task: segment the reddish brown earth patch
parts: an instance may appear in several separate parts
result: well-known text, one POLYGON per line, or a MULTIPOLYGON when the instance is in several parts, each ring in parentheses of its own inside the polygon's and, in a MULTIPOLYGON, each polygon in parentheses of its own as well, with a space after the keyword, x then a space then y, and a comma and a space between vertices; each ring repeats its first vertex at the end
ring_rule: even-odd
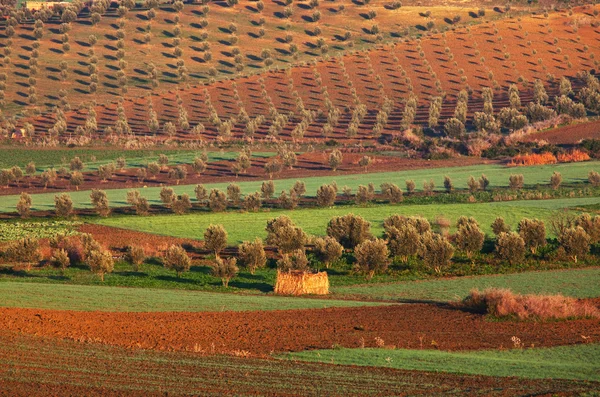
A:
POLYGON ((598 383, 566 380, 537 380, 397 370, 386 368, 362 367, 222 356, 209 356, 183 352, 158 352, 139 350, 129 350, 117 347, 85 344, 52 338, 28 336, 2 331, 0 337, 0 394, 14 396, 138 396, 193 395, 212 396, 235 395, 285 396, 310 395, 346 396, 465 395, 483 395, 512 396, 518 395, 555 396, 575 395, 598 388, 598 383))
POLYGON ((529 322, 490 322, 481 315, 459 311, 446 307, 422 304, 408 304, 383 307, 346 308, 262 312, 180 313, 106 313, 7 308, 0 309, 0 328, 27 334, 40 335, 135 348, 223 353, 245 350, 254 355, 263 356, 276 352, 299 351, 308 349, 331 348, 334 344, 346 347, 376 346, 375 338, 382 338, 386 344, 402 348, 417 348, 451 350, 495 349, 512 347, 511 337, 517 336, 525 346, 542 347, 583 343, 582 335, 593 341, 600 340, 600 320, 583 320, 541 323, 529 322))
POLYGON ((592 122, 570 125, 529 135, 526 139, 528 141, 539 141, 544 140, 551 144, 575 144, 584 139, 600 139, 600 119, 592 122))
POLYGON ((199 248, 202 246, 202 242, 196 240, 166 236, 105 226, 92 224, 83 224, 77 230, 82 233, 89 233, 103 246, 114 251, 118 251, 130 245, 134 245, 141 246, 145 251, 147 255, 154 255, 167 249, 170 245, 175 244, 190 247, 199 248))

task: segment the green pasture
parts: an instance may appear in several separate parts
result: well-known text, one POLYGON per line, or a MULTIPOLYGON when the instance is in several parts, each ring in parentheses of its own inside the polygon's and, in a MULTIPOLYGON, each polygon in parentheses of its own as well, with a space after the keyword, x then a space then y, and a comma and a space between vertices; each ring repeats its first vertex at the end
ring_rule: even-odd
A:
POLYGON ((372 306, 382 304, 345 300, 298 298, 260 295, 228 294, 208 292, 144 288, 127 288, 103 286, 67 285, 2 281, 0 285, 0 307, 10 307, 84 311, 141 312, 179 311, 192 312, 271 310, 311 309, 338 307, 372 306))
MULTIPOLYGON (((342 365, 352 365, 436 372, 442 372, 503 377, 518 377, 536 379, 568 379, 600 382, 600 344, 582 344, 545 348, 452 352, 432 350, 382 349, 350 349, 316 350, 291 353, 281 356, 289 359, 312 362, 332 363, 342 365)), ((512 343, 508 339, 507 344, 512 343)))
POLYGON ((325 235, 327 224, 332 217, 345 215, 351 213, 362 216, 372 223, 372 232, 376 235, 381 235, 383 231, 382 224, 383 220, 393 214, 412 215, 421 215, 433 222, 439 216, 447 217, 453 224, 461 215, 472 216, 477 219, 486 233, 491 234, 491 224, 497 216, 503 216, 506 222, 514 228, 522 218, 537 218, 548 222, 556 212, 567 208, 600 203, 600 197, 586 198, 499 202, 466 204, 422 205, 404 205, 342 206, 342 207, 263 211, 255 213, 232 212, 220 213, 205 212, 182 215, 134 216, 120 216, 97 220, 97 222, 104 225, 171 236, 201 239, 206 228, 211 224, 222 224, 229 233, 229 244, 234 244, 260 237, 266 237, 265 227, 268 220, 281 215, 287 215, 310 235, 325 235))
MULTIPOLYGON (((517 173, 523 174, 526 187, 533 188, 537 185, 548 185, 550 177, 555 170, 563 175, 563 185, 586 182, 590 170, 600 171, 600 162, 585 162, 539 166, 512 168, 500 165, 479 165, 464 167, 436 168, 391 172, 350 174, 345 175, 299 178, 306 183, 307 196, 315 196, 318 188, 323 184, 335 181, 339 187, 348 186, 355 191, 359 185, 366 185, 372 182, 378 190, 380 185, 385 182, 395 183, 404 190, 406 180, 410 179, 414 180, 418 191, 422 190, 423 182, 433 178, 437 191, 442 191, 444 174, 450 176, 456 189, 466 189, 469 176, 479 177, 483 172, 490 179, 490 189, 499 188, 508 186, 509 175, 517 173)), ((49 210, 54 208, 54 198, 57 193, 42 193, 33 195, 33 210, 49 210)), ((111 206, 116 207, 127 206, 126 199, 126 194, 129 189, 108 189, 107 193, 111 206)), ((69 192, 76 208, 90 208, 89 191, 82 190, 69 192)), ((0 196, 0 212, 15 212, 18 199, 18 195, 0 196)), ((141 187, 140 191, 141 195, 149 199, 150 204, 160 204, 159 195, 161 187, 141 187)), ((252 193, 259 190, 266 176, 255 181, 238 182, 243 194, 252 193)), ((291 187, 298 178, 275 180, 275 186, 276 194, 291 187)), ((193 198, 195 185, 174 186, 175 193, 180 194, 187 193, 193 198)), ((226 190, 227 185, 233 180, 226 183, 208 183, 204 185, 208 189, 216 188, 226 190)), ((229 151, 218 156, 236 156, 229 151)), ((189 153, 189 160, 193 159, 194 153, 189 153)))
POLYGON ((465 277, 391 283, 369 284, 334 287, 331 292, 337 297, 350 297, 354 299, 409 301, 455 301, 466 297, 470 290, 475 288, 482 290, 489 288, 507 288, 519 294, 560 294, 577 298, 587 298, 600 296, 600 268, 586 268, 550 271, 536 271, 519 273, 465 277))

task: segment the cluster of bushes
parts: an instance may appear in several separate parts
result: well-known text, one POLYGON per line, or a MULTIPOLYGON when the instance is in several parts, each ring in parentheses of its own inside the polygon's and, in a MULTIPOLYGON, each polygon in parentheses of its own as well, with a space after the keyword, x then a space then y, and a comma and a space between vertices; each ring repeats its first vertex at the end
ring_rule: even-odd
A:
MULTIPOLYGON (((212 274, 221 279, 225 288, 239 272, 238 264, 252 273, 268 264, 265 245, 277 248, 276 267, 283 271, 310 271, 312 266, 323 266, 327 268, 346 253, 353 256, 353 270, 371 279, 375 274, 384 273, 394 260, 404 264, 416 259, 434 274, 446 274, 458 251, 473 264, 483 249, 486 237, 475 218, 462 216, 457 220, 455 234, 449 234, 450 223, 439 219, 434 226, 425 218, 393 215, 384 220, 384 235, 380 238, 371 234, 371 223, 353 213, 330 219, 326 231, 326 236, 318 237, 309 236, 288 217, 283 215, 268 221, 266 227, 267 237, 264 242, 259 238, 239 244, 236 256, 222 257, 222 253, 228 246, 228 234, 222 225, 209 225, 204 234, 204 248, 211 262, 212 274)), ((114 268, 113 256, 88 234, 70 236, 59 235, 50 239, 51 252, 42 259, 38 240, 25 238, 11 242, 3 253, 7 260, 25 264, 27 269, 44 259, 54 266, 63 270, 72 265, 87 266, 103 280, 106 273, 111 273, 114 268)), ((498 217, 491 226, 495 236, 494 251, 499 260, 514 266, 523 262, 529 253, 534 256, 548 243, 544 221, 522 218, 516 231, 511 231, 502 218, 498 217)), ((600 242, 600 216, 592 216, 586 213, 574 218, 561 217, 554 220, 551 226, 557 237, 556 258, 575 262, 589 254, 591 245, 600 242)), ((178 245, 170 245, 161 257, 165 268, 175 271, 178 277, 190 269, 191 260, 185 249, 178 245)), ((141 246, 127 246, 123 258, 136 272, 147 257, 141 246)))

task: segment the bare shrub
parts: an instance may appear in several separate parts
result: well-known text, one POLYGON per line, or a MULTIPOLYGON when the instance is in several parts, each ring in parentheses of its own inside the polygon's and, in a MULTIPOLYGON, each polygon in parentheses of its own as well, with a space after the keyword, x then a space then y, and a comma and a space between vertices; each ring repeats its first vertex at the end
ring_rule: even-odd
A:
POLYGON ((369 281, 377 273, 385 271, 389 264, 389 251, 385 240, 376 238, 372 240, 366 240, 356 246, 354 250, 354 255, 357 262, 356 266, 358 270, 364 273, 369 281))
POLYGON ((317 204, 321 207, 329 207, 334 205, 337 194, 337 187, 332 184, 325 184, 320 186, 317 192, 317 204))
POLYGON ((263 242, 260 238, 256 238, 253 242, 243 242, 239 247, 239 256, 243 265, 249 270, 251 274, 254 274, 257 269, 265 267, 267 259, 266 254, 264 248, 263 242))
POLYGON ((176 214, 180 215, 186 213, 192 208, 192 204, 189 195, 185 193, 175 199, 171 205, 172 211, 176 214))
POLYGON ((550 184, 553 190, 557 190, 560 186, 562 182, 562 175, 558 172, 554 171, 550 179, 550 184))
POLYGON ((294 224, 290 218, 284 215, 279 216, 279 217, 269 220, 266 227, 267 235, 266 243, 277 247, 279 251, 283 256, 295 250, 303 249, 309 239, 305 232, 294 224))
POLYGON ((31 265, 37 263, 41 260, 41 255, 39 249, 39 244, 37 240, 26 236, 25 238, 14 241, 9 244, 6 250, 5 255, 7 259, 18 263, 22 263, 26 265, 27 270, 31 270, 31 265))
POLYGON ((491 228, 493 232, 496 236, 498 236, 502 233, 506 233, 510 232, 510 227, 505 223, 504 218, 500 217, 497 217, 491 225, 491 228))
POLYGON ((70 195, 65 193, 58 195, 56 195, 54 199, 55 203, 55 211, 56 215, 60 217, 67 218, 71 216, 73 211, 73 203, 70 195))
POLYGON ((342 152, 336 149, 331 152, 328 159, 329 165, 333 171, 336 171, 338 167, 342 164, 343 160, 343 157, 342 152))
POLYGON ((465 252, 468 258, 472 257, 473 253, 481 251, 485 236, 483 232, 477 224, 472 222, 467 222, 459 226, 454 237, 458 248, 462 251, 465 252))
POLYGON ((353 248, 359 244, 373 237, 370 231, 370 223, 360 216, 352 214, 348 214, 340 217, 335 217, 330 220, 327 227, 327 235, 336 239, 340 244, 346 248, 353 248))
POLYGON ((406 188, 409 195, 414 194, 416 187, 416 185, 414 181, 412 180, 406 180, 405 185, 406 183, 406 188))
POLYGON ((208 250, 212 252, 218 257, 220 253, 227 245, 228 233, 222 225, 216 225, 210 224, 204 233, 204 247, 208 250))
POLYGON ((87 253, 87 257, 86 259, 91 271, 96 274, 100 277, 101 281, 104 281, 104 277, 106 273, 111 273, 114 268, 114 261, 112 256, 110 252, 106 250, 100 249, 93 249, 87 253))
POLYGON ((577 217, 574 221, 574 226, 579 226, 583 228, 590 238, 590 243, 594 244, 600 241, 600 216, 597 215, 593 217, 588 213, 584 213, 577 217))
POLYGON ((64 273, 65 269, 70 266, 70 259, 68 253, 65 249, 58 249, 56 250, 55 250, 50 260, 51 264, 55 267, 61 269, 61 273, 64 273))
POLYGON ((508 317, 515 317, 521 320, 532 319, 536 320, 590 318, 600 318, 600 310, 591 303, 560 295, 518 295, 507 289, 499 289, 491 288, 481 292, 475 289, 461 302, 461 306, 499 318, 508 317))
POLYGON ((211 274, 215 277, 220 278, 224 287, 227 288, 231 279, 238 275, 239 269, 237 265, 237 261, 235 257, 225 258, 216 257, 211 269, 211 274))
POLYGON ((303 196, 306 192, 306 186, 304 182, 302 181, 297 180, 294 184, 292 188, 292 190, 296 193, 297 197, 299 197, 303 196))
POLYGON ((144 250, 141 246, 135 245, 127 245, 126 252, 124 258, 126 262, 132 266, 134 272, 137 272, 139 270, 139 266, 145 261, 146 257, 144 250))
POLYGON ((108 198, 106 192, 102 190, 96 189, 92 189, 90 196, 91 203, 94 209, 99 216, 104 217, 108 216, 110 214, 110 210, 108 198))
POLYGON ((436 273, 441 274, 445 268, 446 268, 450 265, 454 252, 454 248, 447 238, 438 234, 435 234, 431 232, 427 232, 422 236, 421 240, 420 255, 425 265, 435 271, 436 273))
POLYGON ((518 228, 519 233, 523 239, 527 248, 529 248, 534 255, 537 251, 538 247, 546 245, 546 231, 544 222, 536 219, 529 219, 525 218, 520 221, 518 228))
POLYGON ((310 270, 309 263, 305 253, 304 249, 298 249, 290 252, 285 255, 277 261, 277 268, 282 271, 288 272, 295 271, 306 271, 310 270))
POLYGON ((181 273, 189 271, 191 265, 191 261, 186 251, 181 246, 177 245, 171 245, 166 251, 164 256, 163 263, 166 269, 175 270, 178 279, 181 275, 181 273))
POLYGON ((313 252, 314 252, 318 260, 324 264, 327 269, 331 264, 331 263, 335 261, 341 257, 343 252, 343 247, 335 238, 328 236, 324 237, 320 237, 313 240, 314 248, 313 252))
POLYGON ((386 228, 385 237, 388 242, 388 246, 392 256, 395 257, 397 256, 401 258, 403 262, 407 262, 409 257, 413 257, 419 252, 420 244, 420 235, 416 227, 408 222, 397 227, 393 226, 386 228))
POLYGON ((596 187, 600 186, 600 175, 598 172, 594 171, 590 171, 588 175, 588 181, 595 187, 596 187))
POLYGON ((511 265, 515 265, 524 260, 526 248, 524 239, 516 232, 502 232, 498 234, 496 242, 496 251, 499 258, 503 260, 508 261, 511 265))
POLYGON ((241 199, 241 190, 238 184, 230 183, 227 187, 227 196, 228 200, 232 202, 235 206, 239 206, 241 199))
POLYGON ((374 199, 375 194, 374 187, 372 183, 371 182, 368 186, 360 185, 359 184, 358 190, 355 197, 356 204, 360 205, 364 205, 370 202, 374 199))
POLYGON ((261 192, 262 196, 264 199, 268 199, 272 198, 275 191, 274 181, 268 180, 270 181, 263 181, 261 187, 261 192))
POLYGON ((564 249, 567 255, 573 262, 577 263, 578 259, 584 256, 589 252, 590 246, 590 237, 581 226, 577 226, 566 229, 558 238, 561 245, 564 249))
POLYGON ((16 207, 20 217, 23 218, 27 218, 31 215, 32 200, 31 196, 27 193, 26 192, 22 192, 16 207))
POLYGON ((262 193, 256 192, 246 196, 244 199, 243 206, 246 211, 248 211, 257 212, 260 208, 262 203, 261 194, 262 193))
POLYGON ((226 210, 227 206, 227 197, 225 193, 217 189, 212 189, 209 196, 209 205, 210 209, 214 212, 221 212, 226 210))
POLYGON ((403 192, 396 184, 384 183, 380 187, 384 198, 388 200, 390 203, 395 204, 403 201, 403 192))
POLYGON ((399 229, 404 225, 409 224, 416 228, 419 234, 424 234, 431 231, 431 225, 427 219, 419 216, 408 217, 396 214, 394 214, 384 220, 383 226, 386 231, 391 227, 395 227, 399 229))
POLYGON ((522 189, 524 185, 524 178, 522 174, 514 174, 509 176, 509 188, 513 190, 520 189, 522 189))
POLYGON ((169 187, 162 187, 160 193, 160 199, 163 204, 168 207, 171 207, 173 203, 176 200, 176 196, 173 189, 169 187))

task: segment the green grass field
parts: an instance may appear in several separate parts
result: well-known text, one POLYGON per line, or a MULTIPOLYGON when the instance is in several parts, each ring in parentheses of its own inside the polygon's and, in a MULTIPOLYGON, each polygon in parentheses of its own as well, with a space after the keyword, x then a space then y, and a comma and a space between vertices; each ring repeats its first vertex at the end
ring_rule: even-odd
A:
MULTIPOLYGON (((464 167, 436 168, 394 172, 368 173, 334 176, 300 178, 305 182, 308 196, 314 196, 319 186, 336 181, 340 188, 346 185, 355 191, 359 185, 374 183, 377 190, 382 182, 392 182, 404 189, 406 179, 414 179, 418 191, 422 189, 423 181, 433 179, 438 191, 443 190, 443 178, 445 174, 451 176, 457 189, 465 188, 468 177, 472 175, 477 178, 484 172, 490 180, 490 188, 507 187, 509 175, 517 173, 524 174, 525 186, 547 185, 553 171, 561 172, 564 184, 586 182, 589 170, 595 170, 600 171, 600 162, 587 162, 580 163, 558 164, 554 165, 511 168, 499 165, 480 165, 464 167)), ((42 193, 33 195, 33 210, 48 210, 54 208, 54 198, 57 193, 42 193)), ((126 206, 126 194, 129 189, 109 189, 107 193, 111 206, 119 207, 126 206)), ((89 191, 82 190, 69 192, 76 208, 90 208, 89 191)), ((18 195, 0 196, 0 212, 15 212, 18 199, 18 195)), ((159 195, 160 187, 140 188, 141 195, 148 198, 151 204, 160 204, 159 195)), ((259 190, 262 182, 262 178, 256 181, 238 183, 243 193, 251 193, 259 190)), ((283 179, 275 181, 276 192, 289 189, 297 179, 283 179)), ((193 198, 195 185, 181 185, 174 188, 177 194, 188 193, 193 198)), ((205 184, 206 189, 217 188, 224 191, 229 183, 205 184)), ((189 158, 193 158, 193 154, 188 154, 189 158)))
POLYGON ((560 294, 580 298, 596 297, 600 296, 600 268, 587 268, 551 271, 527 272, 522 273, 465 277, 445 279, 403 282, 390 284, 370 284, 338 287, 331 289, 334 296, 352 297, 358 299, 392 300, 409 301, 449 301, 463 299, 473 287, 482 290, 488 288, 507 288, 517 293, 524 294, 560 294))
POLYGON ((258 295, 224 294, 207 292, 172 290, 145 288, 126 288, 98 286, 65 285, 13 282, 0 282, 0 306, 5 307, 35 308, 42 309, 91 311, 136 312, 181 311, 193 312, 271 310, 312 309, 334 307, 350 307, 379 305, 375 303, 344 300, 299 298, 258 295))
POLYGON ((491 233, 490 225, 497 216, 503 216, 508 224, 514 228, 522 218, 537 218, 547 221, 559 210, 566 208, 599 203, 600 198, 559 199, 532 201, 520 201, 465 204, 423 205, 376 205, 367 207, 353 206, 326 208, 313 208, 290 211, 278 210, 254 213, 227 212, 223 213, 194 213, 180 216, 166 215, 142 217, 136 216, 123 216, 100 219, 96 222, 104 225, 179 237, 202 239, 203 233, 210 224, 222 224, 229 233, 229 244, 235 244, 258 237, 266 237, 265 227, 268 220, 281 215, 287 215, 308 233, 314 235, 321 235, 325 234, 327 224, 332 217, 353 213, 362 216, 372 223, 372 232, 379 236, 383 231, 382 224, 383 220, 393 214, 414 215, 421 215, 433 221, 439 216, 444 216, 454 222, 462 215, 472 216, 477 219, 486 233, 491 233))
POLYGON ((318 350, 291 353, 281 357, 304 361, 330 363, 345 365, 373 366, 399 369, 484 375, 498 377, 506 377, 513 376, 537 379, 570 379, 600 382, 600 344, 585 344, 584 345, 562 346, 550 348, 476 351, 468 352, 450 352, 431 350, 348 349, 318 350))

